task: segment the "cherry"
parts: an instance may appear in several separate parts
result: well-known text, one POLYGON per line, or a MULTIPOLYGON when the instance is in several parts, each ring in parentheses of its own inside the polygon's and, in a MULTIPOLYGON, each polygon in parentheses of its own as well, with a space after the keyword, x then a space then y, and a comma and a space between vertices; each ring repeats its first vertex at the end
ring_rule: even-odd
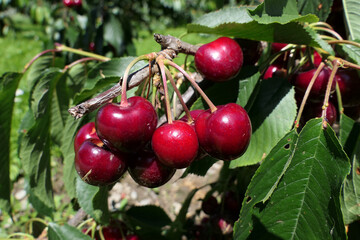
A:
POLYGON ((102 233, 104 237, 105 240, 123 240, 123 236, 124 234, 120 228, 113 226, 102 227, 102 233))
POLYGON ((73 5, 76 7, 81 7, 82 5, 82 0, 73 0, 73 5))
MULTIPOLYGON (((190 111, 190 114, 192 118, 195 121, 193 122, 189 125, 194 126, 195 126, 195 122, 198 116, 206 110, 201 109, 198 109, 190 111)), ((185 116, 184 116, 180 119, 178 120, 186 122, 188 121, 188 118, 186 114, 185 116)))
POLYGON ((153 150, 160 161, 167 166, 179 169, 183 168, 188 167, 191 163, 196 157, 199 149, 199 145, 195 130, 191 126, 186 123, 178 120, 171 123, 165 124, 156 129, 154 133, 151 141, 153 150))
POLYGON ((98 139, 100 139, 99 138, 96 133, 95 124, 94 122, 89 122, 80 128, 77 133, 74 140, 74 150, 77 151, 82 143, 87 139, 93 138, 98 139))
POLYGON ((127 235, 126 238, 126 240, 139 240, 139 237, 137 235, 131 234, 132 235, 127 235))
POLYGON ((285 77, 286 75, 286 70, 282 68, 279 64, 272 64, 274 65, 270 65, 265 72, 263 78, 264 80, 275 77, 285 77))
POLYGON ((142 186, 148 187, 149 188, 153 188, 158 187, 165 184, 171 179, 174 174, 176 170, 167 166, 160 162, 155 154, 151 151, 142 151, 136 154, 129 163, 128 171, 135 182, 142 186))
POLYGON ((124 173, 126 171, 127 165, 125 159, 127 158, 122 154, 113 152, 108 149, 101 140, 97 139, 86 139, 80 146, 78 150, 75 155, 75 167, 79 175, 83 180, 89 184, 94 185, 107 185, 112 183, 118 180, 124 173))
POLYGON ((63 0, 63 5, 70 8, 74 6, 74 1, 72 0, 63 0))
POLYGON ((94 52, 96 48, 95 47, 95 43, 94 42, 90 42, 89 45, 89 50, 92 52, 94 52))
POLYGON ((271 46, 272 51, 275 53, 282 51, 280 50, 282 49, 288 45, 289 44, 283 43, 272 43, 271 46))
POLYGON ((205 213, 209 215, 213 215, 216 214, 219 208, 219 205, 217 200, 214 196, 210 196, 206 198, 202 201, 202 209, 205 213))
POLYGON ((200 146, 212 157, 224 160, 231 160, 240 157, 246 150, 250 141, 252 130, 251 123, 248 114, 241 106, 234 103, 229 103, 229 104, 218 106, 216 111, 212 113, 208 110, 200 115, 195 123, 196 132, 199 140, 200 146))
POLYGON ((341 94, 343 106, 348 107, 360 105, 360 99, 359 95, 360 89, 360 79, 357 71, 353 69, 339 69, 336 74, 335 78, 339 86, 341 94))
POLYGON ((221 37, 216 40, 212 42, 202 45, 197 51, 195 55, 195 65, 197 69, 206 79, 217 82, 221 82, 226 81, 232 78, 237 75, 241 68, 243 64, 243 54, 241 48, 236 41, 230 38, 226 37, 221 37))
MULTIPOLYGON (((323 104, 322 102, 312 103, 314 102, 311 102, 307 103, 304 109, 303 116, 303 121, 305 122, 313 118, 317 118, 322 116, 322 110, 323 104)), ((337 116, 337 112, 335 107, 333 103, 329 101, 329 104, 326 113, 326 117, 330 125, 333 125, 336 120, 337 116)))
MULTIPOLYGON (((326 90, 327 85, 330 75, 330 70, 326 67, 324 67, 321 71, 314 83, 310 92, 310 96, 313 97, 318 97, 324 95, 326 90)), ((303 92, 305 92, 310 82, 316 71, 316 69, 311 69, 311 70, 299 73, 296 75, 293 81, 293 85, 299 90, 303 92)), ((335 86, 335 81, 333 81, 332 90, 334 90, 335 86)))
POLYGON ((113 149, 114 147, 123 152, 135 152, 144 147, 151 139, 152 135, 156 128, 157 122, 157 115, 151 103, 144 98, 135 96, 128 99, 128 105, 124 106, 116 103, 109 103, 100 108, 97 114, 95 123, 98 136, 102 140, 111 148, 113 149))
POLYGON ((254 65, 259 59, 261 55, 263 49, 261 43, 262 42, 252 40, 236 38, 235 40, 241 47, 243 54, 243 65, 254 65))

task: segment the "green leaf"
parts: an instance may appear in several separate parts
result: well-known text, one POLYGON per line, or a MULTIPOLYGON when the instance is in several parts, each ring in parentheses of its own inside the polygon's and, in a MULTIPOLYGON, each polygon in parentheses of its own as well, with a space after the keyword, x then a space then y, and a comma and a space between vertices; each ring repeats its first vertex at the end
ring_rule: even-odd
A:
POLYGON ((53 68, 44 72, 34 86, 30 96, 31 100, 31 108, 33 111, 35 123, 34 124, 21 139, 20 154, 26 176, 29 180, 30 200, 34 200, 32 203, 39 212, 45 215, 52 216, 52 211, 54 207, 53 195, 51 179, 50 152, 51 117, 52 109, 52 101, 57 83, 63 77, 63 73, 58 69, 53 68))
POLYGON ((348 117, 343 114, 340 117, 340 140, 345 150, 350 158, 352 165, 352 170, 345 180, 342 190, 341 195, 341 206, 345 224, 349 224, 355 221, 360 219, 360 157, 360 139, 359 135, 360 131, 360 124, 348 117))
MULTIPOLYGON (((222 105, 226 104, 230 102, 235 102, 243 106, 247 104, 251 97, 259 79, 260 79, 260 74, 257 67, 251 66, 244 66, 238 75, 233 79, 227 82, 215 83, 212 86, 205 90, 205 92, 207 95, 215 105, 222 105)), ((206 109, 209 107, 204 100, 200 96, 192 106, 191 109, 206 109)))
MULTIPOLYGON (((241 38, 255 40, 259 41, 278 42, 298 44, 306 45, 316 47, 322 47, 327 46, 325 41, 321 40, 314 31, 310 31, 309 28, 304 26, 297 22, 289 22, 285 24, 274 23, 266 24, 260 24, 251 18, 246 9, 242 8, 226 8, 218 11, 203 15, 203 16, 193 23, 187 26, 188 32, 193 33, 208 33, 241 38)), ((324 50, 333 53, 330 46, 324 50)))
MULTIPOLYGON (((357 64, 360 64, 360 48, 353 45, 347 44, 337 45, 337 50, 341 50, 339 51, 343 53, 341 54, 347 56, 350 60, 351 61, 357 64)), ((354 42, 360 43, 360 40, 354 40, 354 42)))
MULTIPOLYGON (((95 66, 89 71, 88 78, 81 92, 75 96, 75 103, 79 103, 83 101, 97 93, 103 90, 109 89, 112 85, 119 82, 121 76, 123 76, 126 69, 130 62, 136 58, 134 57, 123 57, 121 58, 116 58, 106 62, 100 63, 95 66)), ((147 64, 143 61, 140 61, 133 66, 131 73, 132 73, 144 67, 147 64)))
POLYGON ((66 240, 70 239, 75 240, 91 240, 91 238, 80 231, 76 228, 69 225, 65 223, 65 224, 61 226, 51 221, 48 225, 48 238, 51 240, 66 240))
POLYGON ((345 17, 348 31, 351 39, 353 40, 358 39, 360 39, 360 2, 356 0, 343 0, 343 4, 344 12, 345 17))
POLYGON ((10 143, 11 125, 13 113, 15 94, 20 81, 23 75, 19 73, 6 73, 0 77, 0 123, 1 121, 0 128, 1 135, 0 142, 1 147, 0 150, 0 183, 0 209, 5 212, 9 213, 11 208, 10 199, 11 188, 12 188, 10 180, 10 143))
POLYGON ((250 184, 247 190, 240 215, 240 220, 236 223, 234 239, 346 239, 344 224, 340 208, 339 198, 341 186, 350 169, 348 159, 339 142, 334 132, 329 125, 324 129, 322 125, 322 119, 313 119, 308 122, 301 132, 297 140, 293 137, 288 144, 285 138, 278 144, 260 166, 250 184))
POLYGON ((331 11, 332 3, 333 5, 333 0, 310 0, 312 1, 306 0, 298 0, 298 2, 297 6, 298 10, 301 15, 310 14, 314 14, 318 16, 320 21, 321 21, 325 22, 329 15, 331 11))
POLYGON ((107 199, 108 195, 108 187, 99 187, 90 185, 81 180, 79 176, 76 178, 76 193, 78 200, 79 204, 84 210, 88 214, 95 219, 95 221, 102 223, 104 225, 108 223, 110 215, 109 215, 107 199))
POLYGON ((296 116, 296 103, 294 97, 294 91, 291 85, 284 79, 275 78, 262 81, 258 95, 248 113, 251 120, 253 133, 247 150, 243 156, 235 160, 231 161, 230 166, 232 168, 259 163, 270 151, 283 136, 292 128, 294 120, 296 116))
POLYGON ((116 17, 112 14, 111 14, 107 22, 105 23, 104 28, 104 40, 112 45, 116 50, 117 55, 122 55, 123 51, 125 50, 124 37, 124 33, 123 28, 119 20, 115 18, 116 17))
POLYGON ((191 164, 186 170, 181 177, 181 178, 185 178, 188 174, 194 174, 200 176, 205 176, 207 172, 212 165, 218 161, 218 159, 215 159, 207 155, 208 156, 206 156, 191 163, 191 164))
POLYGON ((310 14, 303 16, 299 16, 297 9, 297 5, 296 0, 266 0, 255 9, 249 12, 252 18, 259 23, 263 24, 276 23, 285 24, 291 22, 316 22, 320 20, 314 15, 310 14))

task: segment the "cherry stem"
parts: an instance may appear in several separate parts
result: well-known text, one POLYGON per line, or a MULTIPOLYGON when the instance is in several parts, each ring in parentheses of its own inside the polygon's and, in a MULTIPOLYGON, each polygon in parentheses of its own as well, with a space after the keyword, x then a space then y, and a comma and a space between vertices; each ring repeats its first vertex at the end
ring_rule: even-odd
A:
POLYGON ((312 27, 315 26, 323 26, 333 30, 333 27, 327 23, 325 22, 316 22, 308 25, 312 27))
POLYGON ((79 49, 75 49, 62 44, 56 43, 55 42, 55 46, 57 50, 62 51, 69 52, 84 56, 88 57, 92 57, 100 60, 107 61, 111 60, 110 58, 100 55, 92 53, 79 49))
POLYGON ((28 69, 37 59, 46 54, 50 52, 53 53, 57 52, 61 52, 61 50, 55 49, 49 49, 44 51, 43 51, 38 54, 28 62, 25 66, 23 70, 23 73, 25 73, 28 69))
POLYGON ((360 65, 355 64, 341 58, 332 56, 329 56, 328 59, 332 61, 338 61, 340 66, 344 67, 348 67, 353 68, 359 70, 360 70, 360 65))
POLYGON ((334 61, 333 62, 333 68, 330 76, 329 79, 327 86, 325 95, 322 110, 323 108, 322 112, 323 124, 323 128, 326 128, 327 126, 326 115, 326 111, 328 107, 329 103, 329 99, 332 85, 333 81, 334 81, 335 75, 337 71, 339 66, 339 62, 336 60, 334 61))
POLYGON ((310 93, 311 89, 313 85, 320 73, 323 68, 324 68, 325 64, 322 62, 321 62, 315 73, 310 82, 307 88, 301 103, 296 120, 295 121, 295 128, 298 128, 299 126, 300 119, 306 103, 308 97, 310 93))
POLYGON ((216 107, 203 91, 192 77, 183 69, 175 63, 169 60, 165 60, 164 63, 173 67, 180 71, 190 82, 203 98, 208 105, 211 111, 211 112, 215 112, 217 109, 216 107))
POLYGON ((94 60, 96 61, 100 61, 104 62, 104 60, 101 60, 97 58, 89 57, 87 58, 82 58, 75 61, 70 64, 65 66, 64 68, 64 72, 65 71, 80 63, 81 63, 94 60))
POLYGON ((122 91, 120 107, 121 106, 125 107, 128 106, 127 95, 126 93, 127 89, 127 82, 130 71, 133 66, 138 62, 142 60, 149 60, 149 61, 154 57, 153 54, 157 55, 155 54, 157 53, 150 53, 152 54, 148 54, 140 56, 131 61, 125 70, 124 75, 122 79, 122 91))
POLYGON ((189 110, 178 88, 177 87, 175 82, 172 76, 171 75, 170 71, 166 68, 165 67, 166 74, 169 79, 172 86, 185 112, 188 119, 188 123, 190 124, 190 123, 194 122, 193 118, 192 118, 189 110))
POLYGON ((338 82, 336 82, 336 89, 335 87, 337 97, 338 105, 338 109, 340 114, 343 114, 344 110, 342 100, 340 89, 338 82))
POLYGON ((355 46, 360 48, 360 43, 354 42, 355 41, 346 40, 340 39, 342 40, 334 40, 326 41, 330 44, 347 44, 355 46))
POLYGON ((157 62, 159 66, 163 83, 163 84, 165 99, 166 112, 169 125, 170 124, 172 124, 172 120, 170 104, 168 91, 167 84, 165 69, 165 66, 163 60, 163 56, 160 56, 157 60, 157 62))
POLYGON ((315 27, 312 29, 317 30, 318 30, 326 32, 332 35, 338 39, 340 40, 344 40, 343 39, 338 33, 333 30, 327 28, 321 27, 315 27))

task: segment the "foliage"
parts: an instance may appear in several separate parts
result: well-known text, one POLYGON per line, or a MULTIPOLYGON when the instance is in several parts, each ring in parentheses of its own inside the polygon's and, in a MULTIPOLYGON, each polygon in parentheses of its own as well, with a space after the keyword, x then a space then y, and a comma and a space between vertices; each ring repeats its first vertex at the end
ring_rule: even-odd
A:
MULTIPOLYGON (((307 63, 314 65, 307 53, 316 50, 334 66, 337 52, 344 59, 359 65, 357 25, 360 19, 350 8, 360 8, 358 1, 344 0, 345 20, 352 43, 331 45, 327 40, 334 40, 333 36, 324 36, 324 32, 334 33, 332 29, 324 30, 318 21, 325 21, 331 13, 332 0, 323 1, 267 0, 255 7, 256 1, 240 1, 248 6, 222 8, 225 4, 220 1, 83 1, 82 8, 68 8, 55 1, 23 1, 0 1, 0 9, 7 10, 0 17, 2 35, 17 31, 8 12, 15 9, 29 15, 33 21, 43 26, 49 37, 44 44, 51 49, 54 42, 62 42, 70 47, 56 54, 36 57, 25 73, 7 71, 0 77, 0 130, 2 134, 0 156, 0 201, 1 217, 11 215, 17 211, 17 201, 11 196, 20 178, 25 181, 27 197, 33 212, 24 221, 33 226, 36 221, 41 223, 38 232, 20 229, 36 237, 41 233, 47 233, 50 239, 86 239, 81 231, 84 227, 99 231, 112 224, 114 219, 121 220, 130 233, 135 233, 142 239, 180 239, 185 236, 192 240, 196 235, 201 210, 196 211, 192 217, 187 214, 195 194, 203 187, 199 186, 189 193, 175 219, 171 219, 161 206, 128 206, 124 201, 118 209, 110 209, 108 205, 108 193, 113 186, 98 187, 86 184, 75 172, 73 143, 76 133, 81 126, 94 119, 94 112, 76 120, 66 112, 71 107, 85 101, 114 86, 125 73, 127 66, 136 58, 129 56, 144 51, 135 38, 139 36, 140 29, 151 31, 156 24, 160 29, 192 22, 187 25, 187 31, 194 44, 201 43, 223 36, 259 41, 267 41, 268 45, 257 64, 244 66, 238 75, 229 81, 222 83, 209 83, 203 87, 206 94, 216 106, 232 102, 242 105, 249 114, 252 125, 252 138, 246 153, 233 161, 224 163, 218 177, 209 185, 210 189, 205 198, 215 195, 220 204, 218 212, 234 229, 233 239, 343 239, 347 238, 345 226, 359 220, 359 140, 360 132, 359 123, 345 115, 339 101, 340 119, 334 129, 325 120, 325 116, 309 121, 298 128, 296 118, 299 109, 291 77, 307 63), (291 53, 286 63, 287 77, 281 76, 264 79, 263 73, 270 64, 280 59, 283 53, 291 53), (29 88, 26 108, 16 105, 16 91, 22 83, 29 88), (76 227, 67 222, 70 214, 85 211, 89 218, 76 227), (11 159, 14 154, 21 158, 21 175, 11 178, 11 159), (57 195, 54 178, 60 175, 66 192, 66 197, 57 195), (226 212, 226 196, 231 193, 238 206, 233 212, 226 212), (271 42, 289 43, 286 49, 271 55, 271 42), (12 123, 20 107, 23 111, 21 125, 12 123), (17 144, 11 140, 11 134, 15 131, 20 132, 17 144), (73 62, 84 57, 92 57, 91 61, 73 62), (90 42, 95 42, 95 49, 90 49, 90 42), (79 53, 78 48, 86 50, 79 53)), ((209 168, 219 160, 206 156, 188 167, 182 177, 192 174, 205 176, 209 168)), ((216 219, 212 215, 205 224, 207 237, 215 236, 221 239, 230 239, 229 228, 209 228, 216 219)), ((199 96, 192 105, 190 109, 208 109, 208 104, 199 96)), ((129 90, 128 96, 139 95, 147 86, 142 83, 129 90)), ((184 67, 194 73, 196 69, 190 56, 184 67)), ((140 61, 132 69, 132 73, 146 66, 147 61, 140 61)), ((183 94, 190 86, 184 81, 179 88, 183 94)), ((151 88, 148 99, 157 98, 156 92, 151 88)), ((158 116, 163 115, 164 110, 157 110, 158 116)), ((171 68, 171 73, 176 76, 176 71, 171 68)))

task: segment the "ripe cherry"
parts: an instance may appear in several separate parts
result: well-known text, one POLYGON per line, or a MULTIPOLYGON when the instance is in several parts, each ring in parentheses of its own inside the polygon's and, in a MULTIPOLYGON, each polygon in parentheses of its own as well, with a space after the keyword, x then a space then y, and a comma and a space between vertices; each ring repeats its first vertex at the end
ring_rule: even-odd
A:
MULTIPOLYGON (((310 96, 313 97, 318 97, 324 95, 326 90, 327 85, 330 75, 330 70, 326 67, 324 67, 316 79, 312 88, 310 92, 310 96)), ((299 73, 296 75, 293 81, 293 85, 299 90, 303 92, 305 92, 310 82, 316 71, 316 69, 311 69, 311 70, 299 73)), ((333 81, 332 90, 334 90, 335 86, 335 81, 333 81)))
POLYGON ((199 145, 195 130, 191 126, 184 122, 180 120, 165 124, 156 129, 154 133, 151 141, 154 152, 160 161, 167 166, 179 169, 183 168, 188 167, 191 163, 196 157, 199 149, 199 145))
POLYGON ((74 1, 72 0, 63 0, 63 5, 70 8, 74 6, 74 1))
POLYGON ((169 181, 172 177, 176 171, 176 169, 166 166, 158 160, 157 156, 151 151, 141 151, 133 156, 129 164, 128 171, 135 182, 142 186, 150 188, 154 188, 163 185, 169 181))
MULTIPOLYGON (((305 106, 303 114, 303 121, 306 122, 311 119, 314 118, 318 118, 322 116, 322 111, 323 103, 321 102, 314 103, 312 102, 308 102, 305 106)), ((333 103, 329 101, 329 104, 326 112, 326 116, 327 120, 330 125, 333 125, 337 118, 337 112, 335 107, 333 103)))
POLYGON ((335 77, 340 89, 343 106, 348 107, 360 105, 360 99, 359 95, 360 91, 360 79, 357 71, 353 69, 339 69, 336 74, 335 77))
POLYGON ((82 0, 73 0, 73 5, 76 7, 81 7, 82 5, 82 0))
POLYGON ((216 111, 212 113, 208 110, 200 115, 195 123, 196 133, 197 133, 200 145, 209 155, 215 158, 225 160, 231 160, 240 157, 246 150, 250 141, 252 130, 251 123, 248 114, 241 106, 234 103, 229 103, 229 104, 218 106, 216 111))
POLYGON ((243 53, 243 65, 253 65, 257 63, 261 55, 263 49, 262 45, 260 41, 257 41, 245 39, 235 38, 236 42, 240 45, 243 53))
POLYGON ((210 196, 206 198, 202 201, 202 209, 205 213, 209 215, 213 215, 217 213, 219 209, 219 205, 217 200, 214 196, 210 196))
POLYGON ((94 185, 107 185, 112 183, 116 181, 123 175, 126 170, 127 166, 126 161, 126 157, 122 154, 113 152, 108 149, 101 140, 97 139, 86 139, 80 146, 78 150, 75 155, 75 166, 76 170, 79 175, 83 180, 89 184, 94 185))
POLYGON ((285 43, 272 43, 271 46, 272 51, 275 53, 279 52, 285 47, 289 44, 285 43))
POLYGON ((96 133, 95 124, 94 122, 89 122, 80 128, 77 133, 74 140, 74 150, 77 151, 82 143, 87 139, 93 138, 95 139, 99 139, 99 138, 96 133))
POLYGON ((236 41, 230 38, 226 37, 221 37, 216 40, 212 42, 202 45, 197 51, 195 55, 195 65, 197 69, 206 79, 217 82, 221 82, 226 81, 232 78, 237 75, 241 68, 243 64, 243 55, 242 50, 236 41))
POLYGON ((265 72, 263 78, 264 80, 275 77, 285 77, 286 75, 286 70, 282 68, 279 64, 273 64, 272 66, 271 64, 265 72))
POLYGON ((151 139, 152 135, 156 128, 157 122, 157 115, 153 107, 149 101, 141 97, 135 96, 128 99, 128 105, 124 106, 116 103, 109 103, 100 108, 97 114, 95 123, 98 136, 102 140, 111 148, 115 148, 123 152, 135 152, 144 147, 151 139))

